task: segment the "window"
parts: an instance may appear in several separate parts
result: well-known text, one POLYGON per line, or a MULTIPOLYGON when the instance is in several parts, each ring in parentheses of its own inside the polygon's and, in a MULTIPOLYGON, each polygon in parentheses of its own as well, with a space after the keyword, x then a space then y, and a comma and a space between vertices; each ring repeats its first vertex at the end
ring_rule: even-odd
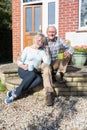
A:
POLYGON ((23 0, 23 2, 30 2, 37 1, 41 1, 39 0, 23 0))
POLYGON ((40 23, 40 7, 35 7, 34 14, 34 28, 35 26, 34 30, 36 33, 39 29, 40 23))
POLYGON ((80 18, 79 16, 80 21, 79 19, 80 22, 79 25, 81 29, 81 27, 85 28, 86 27, 87 29, 87 0, 80 0, 80 16, 79 14, 80 18))
POLYGON ((55 2, 52 2, 48 3, 48 25, 51 24, 55 24, 55 2))
POLYGON ((26 32, 35 32, 39 31, 39 30, 41 23, 41 18, 42 16, 41 11, 41 7, 43 6, 39 5, 34 5, 30 6, 27 6, 25 10, 25 20, 26 18, 25 22, 26 30, 25 28, 26 32))
POLYGON ((32 30, 32 8, 27 8, 26 11, 26 32, 31 32, 32 30))

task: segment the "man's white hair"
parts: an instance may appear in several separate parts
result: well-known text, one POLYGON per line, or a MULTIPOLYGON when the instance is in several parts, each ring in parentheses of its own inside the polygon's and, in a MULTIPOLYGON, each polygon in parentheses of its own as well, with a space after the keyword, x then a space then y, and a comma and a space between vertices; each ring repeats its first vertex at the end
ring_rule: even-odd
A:
POLYGON ((50 27, 54 27, 55 29, 55 33, 57 33, 57 30, 54 24, 49 24, 47 28, 47 32, 49 28, 50 27))

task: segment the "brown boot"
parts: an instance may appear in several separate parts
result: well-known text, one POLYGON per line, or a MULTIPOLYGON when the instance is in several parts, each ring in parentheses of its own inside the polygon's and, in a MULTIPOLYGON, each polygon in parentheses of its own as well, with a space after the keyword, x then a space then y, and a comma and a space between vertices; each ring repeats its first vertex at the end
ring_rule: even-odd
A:
POLYGON ((46 95, 46 105, 49 106, 53 106, 54 96, 52 92, 47 92, 46 95))
POLYGON ((67 81, 62 77, 64 77, 64 73, 62 72, 57 72, 56 77, 56 81, 57 79, 58 83, 65 83, 67 81))

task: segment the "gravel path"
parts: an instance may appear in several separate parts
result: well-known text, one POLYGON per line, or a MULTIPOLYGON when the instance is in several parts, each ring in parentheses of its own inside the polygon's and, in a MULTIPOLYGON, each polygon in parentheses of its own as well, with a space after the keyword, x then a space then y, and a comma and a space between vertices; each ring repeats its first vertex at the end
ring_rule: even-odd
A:
POLYGON ((4 102, 5 97, 6 99, 6 92, 0 92, 0 130, 87 130, 87 97, 71 97, 73 96, 68 97, 58 96, 60 97, 55 97, 55 102, 53 107, 46 107, 44 98, 45 99, 44 95, 40 92, 39 93, 35 93, 28 95, 24 95, 26 96, 22 98, 15 101, 8 105, 7 106, 4 102))

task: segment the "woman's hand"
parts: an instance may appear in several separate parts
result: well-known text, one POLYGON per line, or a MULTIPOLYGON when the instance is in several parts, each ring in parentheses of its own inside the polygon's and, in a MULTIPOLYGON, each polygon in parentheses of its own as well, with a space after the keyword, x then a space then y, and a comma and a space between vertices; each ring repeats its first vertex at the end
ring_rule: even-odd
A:
POLYGON ((21 61, 21 56, 18 56, 17 59, 17 61, 21 61))
POLYGON ((21 64, 20 63, 20 67, 25 70, 28 70, 28 65, 26 64, 27 65, 21 64))

